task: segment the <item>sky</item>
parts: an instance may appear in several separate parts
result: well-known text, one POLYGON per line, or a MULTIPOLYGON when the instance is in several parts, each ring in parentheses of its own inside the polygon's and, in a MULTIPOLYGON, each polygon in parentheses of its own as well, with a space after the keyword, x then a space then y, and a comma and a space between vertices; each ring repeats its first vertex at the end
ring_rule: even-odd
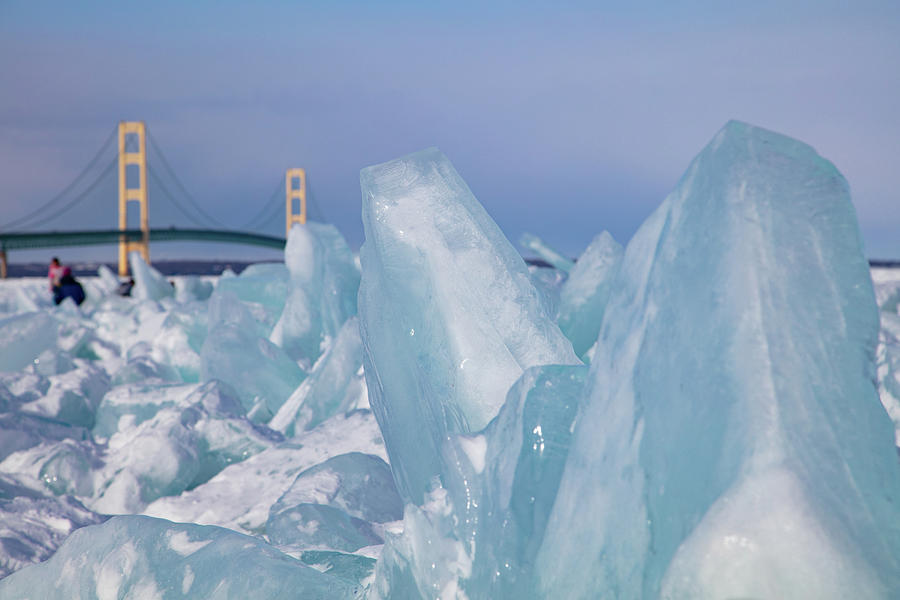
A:
MULTIPOLYGON (((515 246, 524 231, 535 234, 565 254, 576 256, 604 229, 624 244, 671 190, 692 159, 729 119, 738 119, 800 139, 833 162, 849 181, 868 257, 900 260, 900 1, 883 1, 633 2, 390 2, 79 1, 0 0, 0 225, 25 215, 63 190, 93 158, 120 120, 144 120, 161 155, 149 158, 161 183, 150 180, 152 226, 192 226, 164 194, 190 199, 225 226, 238 228, 252 220, 274 195, 287 167, 305 167, 319 217, 337 226, 355 251, 364 240, 360 215, 359 169, 431 146, 440 147, 515 246)), ((117 192, 113 172, 79 205, 41 228, 116 228, 117 192)), ((150 250, 155 258, 278 258, 278 252, 241 246, 159 243, 150 250)), ((11 252, 11 262, 45 261, 51 254, 113 261, 114 246, 11 252)), ((266 232, 283 235, 284 225, 277 208, 266 232)), ((115 155, 113 149, 94 168, 98 175, 115 155)))

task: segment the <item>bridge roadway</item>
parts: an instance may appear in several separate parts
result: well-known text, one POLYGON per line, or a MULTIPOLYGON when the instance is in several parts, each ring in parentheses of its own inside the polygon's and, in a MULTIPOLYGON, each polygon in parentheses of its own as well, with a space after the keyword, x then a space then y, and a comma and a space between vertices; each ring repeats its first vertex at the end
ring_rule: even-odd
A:
MULTIPOLYGON (((141 229, 111 230, 28 232, 0 232, 0 277, 6 278, 7 264, 7 251, 11 250, 90 245, 118 244, 123 236, 129 241, 140 241, 143 235, 141 229)), ((159 228, 149 230, 150 242, 169 241, 199 241, 233 243, 266 247, 282 250, 287 242, 284 238, 259 234, 228 230, 159 228)))

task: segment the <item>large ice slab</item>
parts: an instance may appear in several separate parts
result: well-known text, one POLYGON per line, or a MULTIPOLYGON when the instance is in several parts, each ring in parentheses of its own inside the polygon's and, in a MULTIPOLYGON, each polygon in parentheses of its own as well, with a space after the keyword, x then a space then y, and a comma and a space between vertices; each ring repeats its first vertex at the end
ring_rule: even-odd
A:
MULTIPOLYGON (((88 510, 71 496, 55 497, 43 490, 37 481, 26 476, 0 473, 0 579, 23 567, 48 559, 74 530, 87 525, 92 525, 102 522, 105 518, 88 510)), ((4 580, 0 580, 0 598, 25 598, 29 596, 4 592, 4 580)), ((30 597, 40 597, 33 592, 29 591, 30 597)))
POLYGON ((172 523, 164 520, 141 516, 119 516, 101 525, 82 528, 71 535, 56 554, 46 562, 23 569, 0 581, 0 598, 40 598, 45 600, 79 598, 177 598, 264 599, 294 597, 328 600, 358 597, 358 588, 343 579, 323 574, 284 554, 257 539, 216 527, 172 523))
POLYGON ((358 299, 370 402, 382 428, 398 487, 404 499, 420 503, 433 477, 441 472, 440 445, 448 433, 478 431, 496 415, 510 386, 529 365, 579 362, 569 343, 544 308, 523 261, 447 159, 438 149, 429 149, 361 171, 365 241, 359 256, 364 270, 358 299))
POLYGON ((360 275, 346 241, 334 226, 317 223, 308 223, 304 225, 295 225, 289 233, 285 251, 285 264, 290 274, 290 292, 281 315, 274 327, 269 339, 284 350, 292 358, 308 368, 312 366, 330 341, 335 338, 347 319, 356 314, 357 298, 360 275))
POLYGON ((605 231, 595 237, 578 259, 562 286, 557 320, 562 331, 572 342, 574 350, 583 359, 597 339, 602 321, 604 312, 624 251, 621 245, 616 242, 609 233, 605 231))
POLYGON ((539 594, 558 597, 703 598, 744 597, 821 598, 884 598, 900 596, 900 468, 893 445, 891 425, 875 394, 873 360, 879 317, 846 182, 832 165, 799 141, 733 121, 725 126, 693 162, 678 186, 629 243, 605 313, 592 370, 588 403, 578 423, 567 466, 536 565, 539 594))

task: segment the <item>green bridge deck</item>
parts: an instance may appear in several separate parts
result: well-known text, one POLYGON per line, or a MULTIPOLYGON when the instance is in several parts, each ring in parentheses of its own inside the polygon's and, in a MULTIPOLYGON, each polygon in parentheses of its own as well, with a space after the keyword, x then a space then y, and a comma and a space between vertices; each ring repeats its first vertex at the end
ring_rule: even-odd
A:
MULTIPOLYGON (((142 233, 137 229, 122 230, 63 231, 0 233, 0 250, 31 249, 40 248, 70 246, 114 244, 119 242, 122 236, 131 241, 141 241, 142 233)), ((280 249, 284 249, 285 239, 273 236, 228 230, 185 229, 165 228, 163 229, 150 229, 149 236, 151 242, 164 241, 210 241, 251 245, 280 249)))
MULTIPOLYGON (((123 237, 129 241, 140 241, 143 233, 138 229, 123 230, 58 231, 42 232, 26 232, 0 233, 0 276, 6 277, 7 251, 14 250, 72 246, 118 244, 123 237)), ((151 243, 163 241, 199 241, 232 243, 259 246, 282 250, 287 242, 284 238, 253 233, 226 230, 188 229, 164 228, 166 229, 150 229, 149 236, 151 243)))

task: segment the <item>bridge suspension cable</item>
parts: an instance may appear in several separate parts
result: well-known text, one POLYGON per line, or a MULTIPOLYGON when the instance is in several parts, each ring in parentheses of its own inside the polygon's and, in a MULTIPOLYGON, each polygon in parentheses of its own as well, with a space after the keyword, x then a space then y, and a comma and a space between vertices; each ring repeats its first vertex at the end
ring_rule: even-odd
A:
POLYGON ((285 183, 283 179, 279 177, 279 182, 275 189, 263 206, 251 219, 241 226, 241 229, 246 229, 261 228, 269 223, 275 215, 280 213, 283 208, 282 201, 285 183), (268 215, 265 219, 260 220, 264 215, 268 215))
POLYGON ((158 188, 165 196, 169 198, 173 205, 189 220, 196 225, 202 227, 208 225, 208 222, 202 222, 186 210, 171 193, 153 169, 148 166, 148 172, 149 176, 155 183, 158 188))
MULTIPOLYGON (((187 190, 185 186, 177 176, 152 135, 148 131, 148 137, 151 147, 159 158, 164 168, 176 185, 181 191, 188 202, 207 222, 206 224, 210 224, 222 228, 226 227, 224 224, 210 215, 199 206, 199 204, 187 190)), ((187 216, 186 212, 182 206, 178 206, 178 202, 171 193, 166 192, 166 194, 183 214, 187 216)), ((189 217, 196 224, 202 224, 193 218, 189 217)), ((155 179, 160 182, 159 178, 155 179)))
POLYGON ((99 186, 113 171, 118 163, 118 157, 114 157, 113 159, 91 185, 52 214, 28 224, 32 227, 37 227, 60 217, 81 202, 99 186))
POLYGON ((4 224, 0 228, 5 229, 18 226, 35 226, 53 219, 76 204, 95 188, 97 183, 106 175, 110 168, 108 167, 88 189, 66 205, 62 210, 57 212, 50 217, 46 217, 36 222, 31 222, 42 213, 52 208, 66 197, 84 178, 94 167, 115 138, 118 128, 113 128, 108 137, 92 159, 70 183, 54 197, 25 215, 4 224))
POLYGON ((306 186, 307 190, 308 212, 310 213, 309 220, 317 221, 321 223, 325 223, 327 222, 324 214, 320 207, 316 201, 313 189, 308 180, 307 179, 306 186))

